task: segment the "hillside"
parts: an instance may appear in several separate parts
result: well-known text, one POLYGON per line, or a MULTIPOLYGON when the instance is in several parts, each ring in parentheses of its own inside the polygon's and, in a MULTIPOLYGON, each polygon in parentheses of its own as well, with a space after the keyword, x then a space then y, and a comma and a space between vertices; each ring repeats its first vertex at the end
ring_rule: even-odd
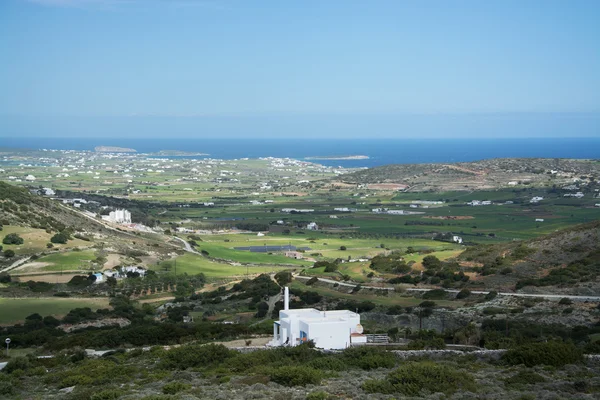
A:
POLYGON ((0 181, 0 226, 2 230, 0 234, 2 238, 11 233, 19 235, 24 239, 24 243, 18 245, 3 244, 4 250, 11 250, 15 252, 16 259, 5 256, 0 258, 0 264, 9 265, 16 261, 19 257, 32 256, 39 257, 51 252, 65 252, 92 247, 102 249, 103 257, 112 254, 119 255, 134 254, 145 255, 162 253, 174 250, 175 246, 165 245, 164 240, 157 235, 128 232, 107 226, 85 215, 58 202, 32 193, 25 188, 13 186, 0 181), (67 243, 50 243, 52 237, 59 233, 64 233, 69 239, 67 243))
POLYGON ((600 274, 600 222, 599 220, 565 229, 533 239, 505 244, 485 245, 471 247, 461 254, 459 259, 464 262, 480 265, 482 275, 486 286, 497 287, 503 287, 515 285, 517 289, 522 289, 528 291, 535 291, 535 287, 542 287, 553 286, 560 292, 567 288, 571 288, 576 294, 590 294, 596 292, 600 285, 598 278, 600 274))
POLYGON ((600 174, 600 163, 596 161, 567 159, 545 159, 533 158, 529 159, 520 158, 516 159, 493 159, 470 162, 429 164, 393 164, 359 171, 343 176, 343 183, 365 184, 392 183, 407 185, 409 191, 422 191, 477 190, 490 189, 509 186, 509 182, 537 185, 550 181, 554 184, 571 182, 575 179, 585 180, 591 177, 597 178, 600 174))

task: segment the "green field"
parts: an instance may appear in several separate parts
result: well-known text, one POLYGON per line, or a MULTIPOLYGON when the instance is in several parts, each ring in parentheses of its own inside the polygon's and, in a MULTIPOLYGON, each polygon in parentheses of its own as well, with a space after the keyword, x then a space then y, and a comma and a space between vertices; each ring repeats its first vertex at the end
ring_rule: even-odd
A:
MULTIPOLYGON (((86 251, 73 251, 69 252, 52 254, 41 257, 35 261, 50 264, 41 268, 42 271, 69 271, 92 270, 92 266, 91 261, 96 258, 94 251, 88 250, 86 251)), ((100 270, 100 267, 95 268, 100 270)))
POLYGON ((261 246, 283 246, 310 247, 304 254, 305 257, 314 259, 359 258, 371 257, 387 251, 402 250, 412 247, 417 250, 446 250, 453 253, 462 248, 458 245, 424 239, 401 238, 367 239, 354 238, 350 235, 346 238, 341 238, 317 232, 311 232, 304 235, 291 235, 271 234, 261 237, 251 234, 213 235, 202 236, 203 241, 198 243, 198 248, 209 252, 210 257, 219 258, 244 263, 272 264, 276 265, 289 264, 304 266, 312 265, 313 261, 297 260, 283 256, 281 252, 271 254, 267 253, 257 253, 241 250, 235 250, 236 247, 261 246), (342 246, 346 246, 346 250, 340 250, 342 246), (380 247, 383 243, 385 248, 380 247))
POLYGON ((71 310, 75 308, 88 307, 95 311, 96 309, 109 308, 108 298, 22 298, 18 299, 0 298, 0 325, 10 325, 24 321, 26 317, 34 313, 37 313, 43 316, 51 315, 58 318, 64 316, 71 310))
POLYGON ((184 255, 177 257, 176 262, 172 260, 164 262, 159 265, 152 266, 151 268, 158 271, 166 271, 165 266, 170 266, 169 272, 175 272, 175 267, 177 274, 184 273, 191 275, 202 273, 209 278, 244 277, 248 274, 252 275, 275 272, 284 269, 290 269, 285 267, 275 266, 248 266, 250 267, 214 262, 204 257, 188 253, 184 255))

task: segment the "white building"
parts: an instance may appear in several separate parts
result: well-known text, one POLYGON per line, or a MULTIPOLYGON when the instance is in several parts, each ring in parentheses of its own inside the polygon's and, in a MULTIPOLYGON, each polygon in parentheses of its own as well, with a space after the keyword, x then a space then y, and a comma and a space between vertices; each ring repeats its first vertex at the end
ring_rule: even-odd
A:
POLYGON ((578 193, 569 193, 562 195, 565 197, 569 197, 582 198, 584 197, 584 193, 580 192, 576 192, 578 193))
POLYGON ((388 209, 387 214, 394 215, 402 215, 404 214, 404 210, 389 210, 388 209))
POLYGON ((454 235, 452 238, 452 241, 456 243, 462 244, 463 243, 463 239, 459 236, 454 235))
POLYGON ((26 181, 35 181, 36 179, 36 177, 32 175, 27 175, 25 178, 26 181))
POLYGON ((366 336, 362 334, 362 327, 360 323, 360 315, 348 310, 322 311, 311 308, 289 310, 289 291, 286 286, 284 300, 284 310, 279 311, 279 320, 274 322, 273 333, 273 339, 268 345, 273 346, 295 346, 307 341, 314 341, 316 348, 331 349, 344 349, 353 344, 366 343, 366 336))
POLYGON ((534 220, 536 221, 534 222, 544 222, 544 219, 538 218, 534 220))
POLYGON ((108 216, 106 216, 102 218, 111 222, 123 224, 127 223, 131 223, 131 215, 129 211, 124 209, 121 210, 119 209, 110 212, 108 216))
POLYGON ((530 201, 530 203, 538 203, 538 202, 543 200, 545 198, 538 196, 533 197, 530 201))
POLYGON ((315 222, 310 222, 306 227, 306 229, 311 230, 315 230, 315 231, 319 229, 319 227, 317 223, 315 222))

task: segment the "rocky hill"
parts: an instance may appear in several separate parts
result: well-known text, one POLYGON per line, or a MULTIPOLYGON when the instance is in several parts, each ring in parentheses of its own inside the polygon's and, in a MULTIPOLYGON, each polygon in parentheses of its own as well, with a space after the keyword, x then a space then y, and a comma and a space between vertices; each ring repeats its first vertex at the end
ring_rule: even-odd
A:
POLYGON ((491 159, 472 162, 428 164, 393 164, 359 171, 343 176, 343 182, 356 184, 393 183, 407 185, 409 191, 439 190, 437 191, 490 189, 527 183, 533 185, 537 185, 547 182, 550 178, 553 184, 572 183, 574 179, 585 181, 600 178, 600 162, 588 160, 520 158, 522 159, 491 159))
POLYGON ((535 287, 553 286, 560 293, 573 289, 579 294, 591 294, 600 288, 600 220, 558 231, 554 233, 526 241, 503 244, 470 247, 458 257, 463 262, 480 266, 486 286, 503 287, 514 285, 519 289, 534 291, 535 287))

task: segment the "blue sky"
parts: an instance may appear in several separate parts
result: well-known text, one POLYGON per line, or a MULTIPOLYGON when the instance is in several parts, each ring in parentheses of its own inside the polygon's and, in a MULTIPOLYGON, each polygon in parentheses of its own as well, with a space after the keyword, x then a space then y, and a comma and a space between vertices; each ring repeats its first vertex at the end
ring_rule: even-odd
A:
POLYGON ((526 0, 453 1, 353 0, 252 1, 244 0, 0 0, 0 135, 53 136, 306 136, 411 137, 417 134, 430 137, 465 136, 600 136, 600 1, 526 0))

